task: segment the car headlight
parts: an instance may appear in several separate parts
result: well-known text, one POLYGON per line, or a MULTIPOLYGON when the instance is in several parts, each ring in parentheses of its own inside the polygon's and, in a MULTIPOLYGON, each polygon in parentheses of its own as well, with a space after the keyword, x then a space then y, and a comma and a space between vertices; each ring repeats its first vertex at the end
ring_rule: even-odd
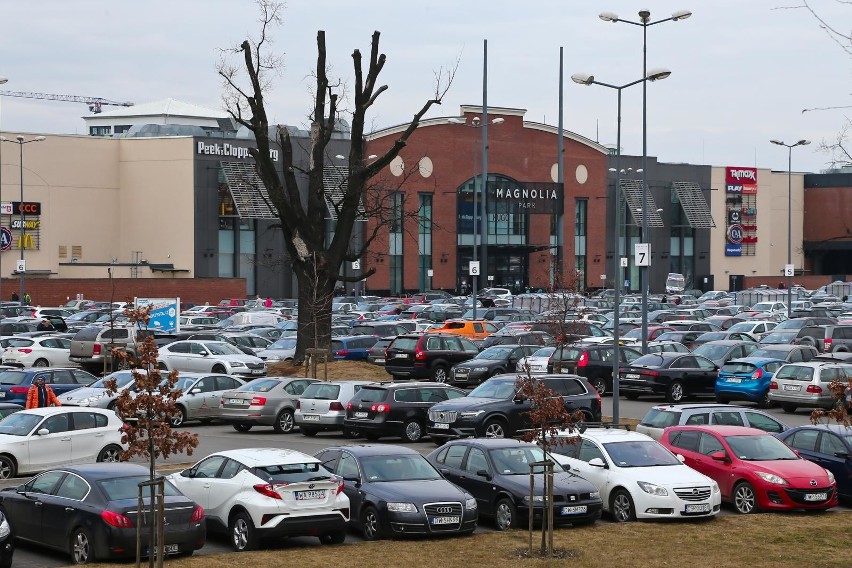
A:
MULTIPOLYGON (((542 495, 537 495, 533 497, 533 503, 543 503, 544 501, 544 496, 542 495)), ((528 504, 530 501, 530 496, 526 494, 523 498, 523 501, 528 504)))
POLYGON ((470 498, 465 500, 465 508, 468 509, 476 509, 477 507, 477 503, 475 498, 470 498))
POLYGON ((390 512, 401 512, 414 513, 418 511, 415 505, 411 503, 399 502, 389 502, 387 505, 387 510, 390 512))
POLYGON ((487 372, 489 368, 485 367, 476 367, 472 369, 475 372, 487 372))
POLYGON ((830 484, 835 484, 835 477, 832 472, 826 469, 825 471, 826 471, 829 481, 830 484))
POLYGON ((480 415, 486 411, 483 410, 479 410, 475 411, 464 411, 459 413, 459 416, 463 418, 469 418, 476 417, 480 415))
POLYGON ((10 526, 8 522, 5 518, 0 525, 0 539, 4 539, 10 535, 11 531, 10 526))
POLYGON ((720 493, 720 489, 718 483, 714 481, 712 482, 712 486, 711 488, 713 493, 720 493))
POLYGON ((599 499, 600 497, 600 492, 598 491, 594 491, 590 493, 590 499, 599 499))
POLYGON ((243 367, 247 366, 243 363, 238 361, 233 361, 229 363, 233 367, 243 367))
POLYGON ((769 483, 780 485, 788 485, 788 482, 780 476, 770 473, 757 471, 756 473, 760 478, 769 483))
POLYGON ((642 490, 649 494, 657 496, 668 496, 668 491, 664 488, 658 485, 641 481, 636 482, 642 490))

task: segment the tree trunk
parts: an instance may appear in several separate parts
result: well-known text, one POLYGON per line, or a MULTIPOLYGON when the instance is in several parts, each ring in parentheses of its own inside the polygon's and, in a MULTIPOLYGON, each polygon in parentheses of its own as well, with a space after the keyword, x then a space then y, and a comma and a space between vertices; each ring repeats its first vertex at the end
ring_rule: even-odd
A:
POLYGON ((294 356, 294 361, 302 363, 305 359, 305 350, 309 348, 330 348, 331 309, 337 278, 326 274, 319 270, 314 273, 314 267, 310 264, 305 271, 306 263, 294 263, 293 267, 296 275, 299 289, 298 331, 296 352, 294 356))

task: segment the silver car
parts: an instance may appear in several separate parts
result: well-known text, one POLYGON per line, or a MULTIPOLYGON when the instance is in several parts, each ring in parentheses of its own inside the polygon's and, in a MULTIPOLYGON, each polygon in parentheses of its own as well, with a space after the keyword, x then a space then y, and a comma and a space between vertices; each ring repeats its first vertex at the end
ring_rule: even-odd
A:
POLYGON ((258 352, 257 356, 268 363, 273 363, 286 360, 292 360, 295 355, 297 339, 294 335, 293 337, 282 337, 278 339, 263 350, 258 352))
POLYGON ((254 380, 237 389, 222 393, 218 411, 216 417, 232 423, 235 431, 246 432, 256 425, 271 425, 277 433, 288 433, 293 431, 296 425, 294 417, 297 401, 309 384, 317 382, 316 380, 290 377, 268 377, 254 380))
POLYGON ((251 377, 258 377, 266 374, 266 365, 260 358, 245 354, 236 347, 225 342, 198 340, 184 340, 170 343, 160 348, 158 354, 159 365, 162 370, 170 371, 215 373, 251 377))
POLYGON ((78 406, 113 409, 115 400, 120 392, 133 386, 134 380, 133 373, 129 370, 115 372, 100 379, 88 386, 79 388, 60 395, 59 400, 63 406, 78 406), (111 379, 116 379, 117 391, 112 394, 107 393, 106 382, 111 379))
POLYGON ((179 413, 171 418, 171 427, 179 427, 187 420, 199 420, 206 423, 219 416, 219 408, 221 400, 225 392, 242 387, 246 384, 242 379, 222 374, 190 373, 181 373, 173 390, 181 389, 184 393, 175 401, 179 413))
POLYGON ((769 397, 770 401, 780 406, 784 412, 792 413, 799 407, 816 407, 829 409, 833 407, 836 401, 829 385, 835 381, 848 382, 852 377, 852 366, 825 362, 803 362, 786 364, 776 371, 770 384, 769 397))
POLYGON ((313 436, 321 430, 343 430, 343 420, 346 414, 346 405, 363 385, 372 383, 368 381, 332 381, 330 382, 319 382, 308 385, 301 397, 297 401, 294 418, 302 433, 307 436, 313 436))

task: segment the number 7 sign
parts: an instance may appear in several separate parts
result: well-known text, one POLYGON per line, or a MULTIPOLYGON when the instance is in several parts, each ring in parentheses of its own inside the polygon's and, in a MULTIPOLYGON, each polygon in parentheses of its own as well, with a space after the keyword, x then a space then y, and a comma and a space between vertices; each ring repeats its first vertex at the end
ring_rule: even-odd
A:
POLYGON ((646 267, 651 265, 650 258, 650 243, 636 243, 634 250, 634 264, 637 266, 646 266, 646 267))

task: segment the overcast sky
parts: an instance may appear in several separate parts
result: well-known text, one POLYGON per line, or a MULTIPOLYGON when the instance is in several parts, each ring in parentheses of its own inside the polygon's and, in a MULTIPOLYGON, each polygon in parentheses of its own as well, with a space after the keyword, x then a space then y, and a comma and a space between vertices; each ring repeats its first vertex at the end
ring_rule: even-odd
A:
MULTIPOLYGON (((267 98, 268 114, 277 122, 303 126, 310 106, 311 69, 315 67, 317 30, 325 29, 332 74, 352 84, 352 49, 359 48, 367 56, 373 30, 382 32, 381 50, 389 57, 380 81, 389 86, 368 118, 376 129, 405 122, 433 92, 435 71, 460 61, 456 79, 442 106, 433 109, 428 117, 457 115, 460 105, 482 103, 483 40, 488 40, 488 105, 527 109, 526 119, 557 125, 559 47, 564 47, 565 128, 608 145, 616 139, 616 92, 599 86, 584 87, 570 82, 571 73, 586 72, 605 82, 622 85, 642 76, 642 28, 598 19, 599 12, 609 10, 626 19, 637 20, 639 9, 649 9, 653 20, 665 18, 681 8, 694 11, 691 19, 663 23, 648 28, 648 68, 666 67, 673 72, 669 79, 648 85, 648 152, 663 161, 787 169, 787 150, 768 143, 770 137, 792 142, 805 137, 815 143, 793 151, 793 170, 820 171, 830 159, 816 150, 820 140, 833 138, 852 109, 802 112, 805 108, 850 105, 850 59, 804 9, 783 9, 802 0, 716 0, 710 1, 621 0, 289 0, 281 27, 274 31, 274 49, 284 55, 285 68, 267 98)), ((5 90, 93 96, 142 103, 170 97, 220 110, 222 88, 215 70, 221 48, 236 46, 249 34, 256 34, 258 11, 251 0, 42 0, 4 2, 0 22, 0 75, 8 79, 5 90)), ((2 97, 1 130, 40 133, 84 133, 85 104, 2 97)), ((624 90, 622 145, 624 154, 642 154, 641 85, 624 90)), ((852 8, 830 0, 811 0, 811 4, 842 29, 849 29, 852 8)))

